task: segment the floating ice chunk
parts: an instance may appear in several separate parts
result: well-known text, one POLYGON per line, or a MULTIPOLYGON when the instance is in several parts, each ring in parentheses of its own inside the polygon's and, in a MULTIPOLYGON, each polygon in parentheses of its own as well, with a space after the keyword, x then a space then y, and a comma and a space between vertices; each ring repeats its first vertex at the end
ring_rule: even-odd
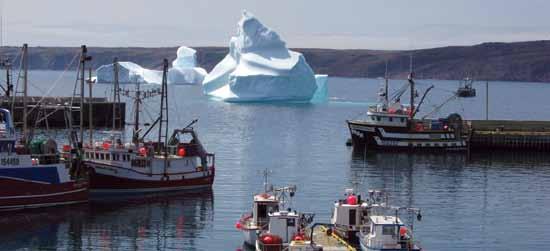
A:
MULTIPOLYGON (((139 83, 154 84, 160 84, 162 81, 162 73, 161 71, 146 69, 137 64, 130 62, 126 62, 118 62, 118 70, 119 74, 118 78, 120 84, 133 84, 139 82, 139 83)), ((114 73, 113 64, 108 64, 100 67, 96 70, 97 82, 100 83, 114 83, 114 73)))
POLYGON ((230 39, 229 54, 206 76, 203 82, 203 92, 218 99, 231 102, 276 101, 310 101, 315 93, 317 86, 313 71, 306 61, 302 54, 287 49, 285 44, 276 32, 265 26, 251 14, 244 12, 242 17, 238 24, 238 34, 230 39))

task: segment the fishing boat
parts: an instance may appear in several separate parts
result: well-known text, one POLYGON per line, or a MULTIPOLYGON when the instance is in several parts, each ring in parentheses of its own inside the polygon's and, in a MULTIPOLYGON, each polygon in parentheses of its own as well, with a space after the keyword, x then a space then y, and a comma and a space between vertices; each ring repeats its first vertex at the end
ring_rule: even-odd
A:
POLYGON ((88 201, 88 183, 77 151, 68 151, 62 154, 57 147, 57 142, 52 138, 47 139, 33 138, 32 128, 28 128, 27 84, 28 80, 28 47, 25 43, 22 48, 21 61, 22 68, 18 76, 23 84, 14 86, 10 82, 9 68, 6 68, 6 74, 7 84, 4 98, 8 100, 12 98, 11 109, 22 108, 21 134, 18 136, 15 129, 15 125, 11 111, 0 107, 0 211, 44 207, 81 203, 88 201), (21 95, 23 107, 14 107, 14 101, 17 95, 21 95))
POLYGON ((413 231, 414 217, 408 217, 408 224, 405 224, 399 217, 399 213, 405 212, 409 216, 416 215, 417 220, 421 220, 420 210, 415 208, 401 207, 390 206, 388 194, 380 190, 369 190, 367 194, 363 199, 360 194, 356 194, 352 189, 346 189, 345 199, 341 199, 335 202, 333 212, 331 218, 331 230, 337 235, 351 245, 360 248, 364 251, 385 250, 390 251, 421 250, 413 237, 413 231))
POLYGON ((407 88, 401 88, 395 96, 390 100, 387 90, 388 81, 385 82, 386 87, 385 92, 380 95, 384 99, 377 104, 369 106, 365 117, 346 121, 351 135, 352 146, 361 148, 366 147, 367 150, 396 150, 415 151, 419 150, 440 151, 460 151, 467 150, 467 144, 462 132, 463 124, 461 115, 454 113, 445 118, 435 119, 427 119, 426 116, 420 119, 415 118, 426 96, 433 86, 429 87, 423 95, 418 105, 415 105, 415 98, 417 93, 415 87, 414 75, 412 72, 408 78, 408 84, 410 88, 410 105, 407 106, 400 103, 400 98, 407 88))
MULTIPOLYGON (((406 208, 391 208, 391 210, 395 214, 390 216, 388 212, 380 215, 373 215, 369 216, 370 226, 361 228, 359 235, 360 246, 362 251, 418 251, 423 250, 415 240, 413 233, 413 223, 407 226, 398 215, 400 211, 412 211, 416 212, 416 209, 406 208)), ((420 214, 418 214, 418 219, 420 219, 420 214)))
POLYGON ((470 78, 466 78, 459 82, 459 87, 457 90, 456 95, 459 97, 475 97, 476 95, 476 90, 477 89, 473 88, 473 84, 474 80, 470 78))
POLYGON ((271 212, 278 211, 279 207, 279 200, 273 192, 273 186, 268 183, 268 172, 264 170, 264 192, 254 195, 253 202, 252 212, 243 214, 236 224, 235 227, 243 233, 244 243, 250 246, 255 246, 258 234, 267 229, 269 220, 268 213, 271 212))
MULTIPOLYGON (((193 127, 197 120, 193 120, 190 124, 180 129, 174 129, 168 138, 168 115, 167 76, 168 62, 165 58, 163 66, 163 77, 160 89, 144 91, 140 90, 139 83, 134 91, 118 89, 118 82, 114 86, 114 93, 119 95, 123 92, 128 95, 133 92, 134 106, 134 126, 131 142, 124 143, 123 133, 111 133, 109 137, 96 143, 90 135, 90 143, 83 145, 83 159, 90 172, 90 185, 92 193, 137 193, 184 190, 191 189, 210 188, 214 182, 215 168, 215 155, 206 151, 193 127), (141 136, 140 134, 143 129, 139 120, 140 106, 145 98, 160 96, 161 98, 159 116, 141 136), (158 137, 156 141, 150 141, 146 140, 147 135, 153 130, 156 125, 158 129, 158 137)), ((118 78, 118 63, 115 59, 115 83, 118 78)))
POLYGON ((0 108, 0 211, 33 208, 81 203, 88 201, 88 182, 83 179, 78 179, 71 159, 63 159, 59 153, 56 142, 52 139, 32 142, 32 147, 28 144, 18 144, 11 114, 7 109, 0 108))
POLYGON ((359 244, 358 234, 361 228, 367 226, 369 222, 368 218, 371 213, 371 209, 377 207, 386 207, 388 198, 386 194, 379 190, 369 190, 367 196, 363 197, 359 194, 355 193, 354 189, 346 189, 344 195, 344 199, 340 199, 335 202, 334 205, 330 222, 333 226, 332 229, 335 234, 347 241, 350 245, 358 246, 359 244))
POLYGON ((299 212, 290 208, 291 200, 296 191, 296 186, 288 186, 274 189, 275 196, 278 200, 280 204, 278 209, 267 213, 268 221, 266 229, 258 232, 258 236, 255 245, 257 251, 294 250, 323 250, 319 246, 315 245, 307 236, 306 232, 309 225, 313 222, 314 214, 310 213, 299 212))

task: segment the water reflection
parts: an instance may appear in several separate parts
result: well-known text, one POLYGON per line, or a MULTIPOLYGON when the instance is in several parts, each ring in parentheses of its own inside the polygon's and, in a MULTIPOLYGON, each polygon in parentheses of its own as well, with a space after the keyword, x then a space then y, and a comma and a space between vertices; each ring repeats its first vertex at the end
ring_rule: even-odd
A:
POLYGON ((173 249, 198 250, 196 239, 200 238, 204 230, 211 231, 213 218, 214 197, 211 189, 194 193, 181 193, 155 194, 144 197, 104 197, 100 199, 95 199, 87 204, 61 208, 40 209, 22 213, 12 214, 8 217, 2 217, 0 224, 1 241, 5 250, 22 249, 95 250, 162 250, 173 249))
POLYGON ((390 192, 393 204, 423 208, 424 221, 415 225, 417 239, 425 243, 424 248, 431 250, 537 250, 537 244, 547 241, 547 234, 542 231, 530 231, 533 226, 525 222, 526 218, 535 219, 541 224, 550 224, 550 220, 546 216, 550 211, 547 204, 550 200, 550 196, 547 192, 550 187, 550 157, 540 153, 524 153, 496 152, 464 154, 393 153, 378 153, 366 154, 356 151, 352 153, 350 168, 350 182, 357 182, 360 190, 380 188, 390 192), (511 242, 512 239, 530 240, 519 242, 511 242))

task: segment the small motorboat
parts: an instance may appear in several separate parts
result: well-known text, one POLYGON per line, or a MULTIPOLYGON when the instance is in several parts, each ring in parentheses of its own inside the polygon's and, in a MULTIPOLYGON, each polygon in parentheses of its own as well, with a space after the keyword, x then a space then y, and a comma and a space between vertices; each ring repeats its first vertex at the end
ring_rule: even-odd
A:
POLYGON ((252 212, 250 213, 243 214, 236 224, 236 228, 243 233, 244 241, 245 244, 251 246, 255 246, 258 234, 268 228, 269 218, 268 213, 278 211, 279 207, 279 200, 273 192, 273 186, 268 184, 268 172, 264 171, 264 192, 254 195, 252 212))
POLYGON ((335 201, 330 222, 333 226, 333 232, 353 246, 359 246, 358 234, 361 228, 368 226, 372 208, 379 207, 386 207, 388 196, 383 192, 379 190, 369 190, 367 196, 363 197, 359 194, 356 194, 353 189, 346 189, 344 196, 346 198, 335 201))

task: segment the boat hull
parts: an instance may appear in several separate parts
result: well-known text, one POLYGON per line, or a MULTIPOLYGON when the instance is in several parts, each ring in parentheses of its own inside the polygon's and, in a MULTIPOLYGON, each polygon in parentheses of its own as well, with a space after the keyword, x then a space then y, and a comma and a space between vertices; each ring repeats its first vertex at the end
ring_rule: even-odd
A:
POLYGON ((73 204, 87 202, 88 198, 88 183, 84 181, 79 182, 73 181, 56 184, 48 184, 19 179, 5 178, 0 178, 0 211, 17 210, 30 208, 34 208, 54 206, 73 204))
POLYGON ((350 131, 353 146, 361 148, 365 147, 369 150, 392 151, 462 151, 467 150, 467 144, 465 140, 461 138, 457 138, 453 132, 441 130, 435 131, 412 131, 407 128, 401 127, 390 127, 370 125, 363 123, 348 121, 348 127, 350 131))
POLYGON ((388 248, 370 247, 366 245, 366 244, 361 241, 360 243, 360 247, 362 251, 421 251, 422 249, 416 246, 408 248, 388 248))
POLYGON ((257 229, 242 229, 242 230, 244 241, 245 244, 251 246, 255 246, 257 238, 257 229))
POLYGON ((117 170, 117 167, 111 166, 104 166, 95 164, 90 171, 90 188, 92 193, 138 193, 151 192, 174 191, 200 189, 211 187, 214 181, 214 168, 207 171, 196 172, 183 175, 153 175, 134 173, 131 177, 118 176, 125 170, 117 170))

